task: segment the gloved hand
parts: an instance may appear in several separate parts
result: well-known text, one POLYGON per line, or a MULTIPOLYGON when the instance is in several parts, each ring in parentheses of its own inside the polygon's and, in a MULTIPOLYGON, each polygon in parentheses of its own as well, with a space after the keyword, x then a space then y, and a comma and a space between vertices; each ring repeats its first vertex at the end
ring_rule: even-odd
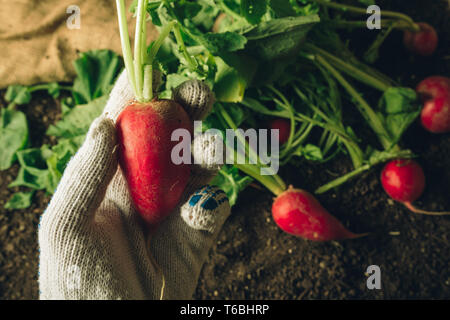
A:
MULTIPOLYGON (((200 271, 209 250, 231 209, 224 193, 215 187, 205 186, 217 172, 218 166, 207 161, 214 156, 214 143, 205 142, 200 149, 204 151, 202 165, 192 165, 191 177, 179 205, 169 217, 148 237, 139 217, 133 207, 127 186, 117 161, 115 128, 114 122, 122 110, 134 98, 124 71, 115 84, 103 114, 93 122, 81 148, 69 163, 48 207, 42 216, 39 226, 39 244, 40 250, 39 283, 41 299, 159 299, 163 292, 163 299, 191 299, 196 287, 200 271)), ((174 90, 174 98, 182 105, 193 120, 201 120, 211 110, 213 96, 208 87, 200 81, 187 81, 174 90)))

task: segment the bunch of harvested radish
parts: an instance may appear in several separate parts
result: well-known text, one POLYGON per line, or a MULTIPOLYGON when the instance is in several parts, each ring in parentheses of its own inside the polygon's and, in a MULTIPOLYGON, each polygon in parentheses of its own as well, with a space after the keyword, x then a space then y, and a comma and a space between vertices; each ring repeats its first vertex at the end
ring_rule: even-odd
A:
MULTIPOLYGON (((367 234, 356 234, 349 231, 332 215, 325 209, 313 195, 306 191, 301 189, 295 189, 291 186, 287 187, 281 177, 274 173, 270 174, 262 174, 261 171, 265 169, 261 161, 257 161, 257 164, 236 164, 239 169, 259 182, 269 190, 276 196, 272 206, 272 215, 275 222, 283 231, 301 238, 314 241, 325 241, 351 239, 358 238, 367 234)), ((224 107, 217 103, 218 116, 223 122, 228 124, 232 128, 238 128, 224 107)), ((275 124, 271 123, 271 128, 286 130, 290 123, 283 120, 275 124)), ((251 150, 242 132, 235 131, 239 142, 247 146, 246 151, 251 150)))
POLYGON ((175 165, 171 159, 171 151, 177 142, 171 140, 171 135, 174 130, 181 128, 192 131, 192 125, 187 114, 180 104, 172 100, 163 100, 153 96, 152 82, 153 76, 153 64, 156 54, 164 40, 176 23, 169 23, 161 32, 158 39, 154 42, 149 53, 147 50, 145 26, 146 22, 146 1, 138 1, 134 55, 132 59, 126 19, 124 1, 117 0, 121 41, 125 65, 130 83, 136 97, 135 101, 125 108, 119 116, 116 123, 119 145, 118 151, 120 165, 127 182, 132 199, 137 210, 150 227, 154 227, 171 212, 178 203, 187 183, 190 173, 190 167, 186 164, 175 165))

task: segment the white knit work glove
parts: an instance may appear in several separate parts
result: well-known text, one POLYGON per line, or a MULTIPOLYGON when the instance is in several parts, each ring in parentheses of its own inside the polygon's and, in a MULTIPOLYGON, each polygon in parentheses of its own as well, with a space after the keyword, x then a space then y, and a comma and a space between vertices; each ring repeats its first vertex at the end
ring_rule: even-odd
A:
MULTIPOLYGON (((154 233, 149 237, 133 207, 127 187, 117 160, 115 127, 114 122, 122 110, 134 97, 124 71, 115 84, 103 114, 93 122, 81 148, 69 163, 48 207, 42 216, 39 228, 39 244, 40 250, 39 283, 41 299, 159 299, 163 293, 163 299, 191 299, 196 286, 201 268, 208 252, 230 211, 228 200, 223 192, 215 187, 205 186, 217 172, 218 167, 208 162, 214 155, 214 144, 203 140, 203 150, 202 157, 206 163, 202 165, 192 165, 191 177, 179 205, 169 217, 163 221, 154 233)), ((174 90, 173 96, 186 110, 193 120, 201 120, 212 109, 213 95, 203 82, 190 80, 184 83, 174 90)))

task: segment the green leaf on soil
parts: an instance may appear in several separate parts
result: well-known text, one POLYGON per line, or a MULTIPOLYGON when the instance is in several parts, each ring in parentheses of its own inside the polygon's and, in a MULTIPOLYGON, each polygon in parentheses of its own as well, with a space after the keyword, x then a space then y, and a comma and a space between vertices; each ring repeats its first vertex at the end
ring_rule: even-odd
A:
POLYGON ((18 85, 12 85, 7 88, 7 91, 5 95, 5 100, 11 103, 14 103, 20 105, 29 103, 31 99, 31 94, 26 86, 18 85))
POLYGON ((44 145, 40 148, 34 148, 22 150, 17 153, 19 161, 21 165, 17 178, 8 186, 11 187, 23 186, 39 190, 45 189, 50 195, 54 192, 68 162, 75 154, 83 142, 85 137, 83 134, 69 139, 60 139, 57 144, 51 147, 44 145))
POLYGON ((16 192, 5 205, 5 209, 23 209, 27 208, 31 205, 32 201, 31 202, 34 192, 35 191, 31 191, 29 192, 16 192))
POLYGON ((97 98, 109 93, 112 85, 123 66, 123 61, 117 54, 109 50, 95 50, 81 53, 79 58, 74 62, 74 66, 77 76, 73 85, 73 94, 76 105, 81 104, 85 104, 97 98))
POLYGON ((16 152, 24 148, 28 141, 28 127, 26 117, 24 113, 20 111, 4 109, 1 109, 0 114, 0 144, 1 148, 0 157, 0 170, 4 170, 9 168, 13 164, 16 159, 16 152))
POLYGON ((47 131, 47 135, 66 138, 70 138, 83 135, 87 132, 93 120, 101 114, 109 96, 105 95, 86 104, 76 106, 64 114, 63 118, 54 125, 50 125, 47 131))
POLYGON ((22 150, 17 153, 18 159, 21 166, 19 173, 16 179, 8 186, 10 187, 23 186, 38 190, 45 189, 49 188, 49 177, 47 168, 46 161, 41 150, 37 148, 28 149, 22 150))

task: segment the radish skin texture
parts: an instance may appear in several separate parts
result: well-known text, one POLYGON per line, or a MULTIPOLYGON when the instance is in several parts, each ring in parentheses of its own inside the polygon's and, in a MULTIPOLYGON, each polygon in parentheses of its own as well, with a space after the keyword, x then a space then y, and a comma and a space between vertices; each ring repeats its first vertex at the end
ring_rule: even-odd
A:
POLYGON ((434 28, 430 25, 426 23, 418 23, 421 30, 417 32, 413 32, 408 30, 405 31, 403 39, 404 45, 408 51, 423 56, 428 56, 432 55, 435 51, 437 47, 438 43, 438 36, 434 28))
POLYGON ((421 122, 424 128, 433 133, 443 133, 450 132, 450 78, 439 76, 433 76, 425 79, 417 86, 416 91, 422 100, 424 104, 421 114, 421 122))
POLYGON ((355 238, 362 236, 353 233, 347 230, 337 219, 327 212, 313 195, 303 190, 290 188, 278 196, 273 203, 272 210, 273 219, 280 228, 287 233, 306 239, 316 241, 324 241, 339 240, 355 238))
POLYGON ((405 203, 411 203, 418 199, 423 193, 425 186, 425 176, 422 168, 416 161, 409 159, 397 159, 386 164, 381 174, 381 182, 384 189, 391 198, 397 201, 405 203))
POLYGON ((180 141, 171 141, 172 132, 179 128, 184 128, 192 134, 192 123, 181 105, 171 100, 155 100, 144 104, 138 103, 127 106, 119 116, 116 123, 119 145, 118 151, 119 157, 119 163, 126 179, 134 205, 141 216, 150 226, 157 226, 177 205, 186 186, 190 175, 190 166, 186 164, 175 165, 171 159, 171 150, 180 141))
POLYGON ((279 144, 282 145, 288 141, 290 134, 291 128, 291 124, 289 120, 280 118, 279 119, 275 119, 270 122, 269 127, 271 129, 278 129, 279 131, 279 144))

